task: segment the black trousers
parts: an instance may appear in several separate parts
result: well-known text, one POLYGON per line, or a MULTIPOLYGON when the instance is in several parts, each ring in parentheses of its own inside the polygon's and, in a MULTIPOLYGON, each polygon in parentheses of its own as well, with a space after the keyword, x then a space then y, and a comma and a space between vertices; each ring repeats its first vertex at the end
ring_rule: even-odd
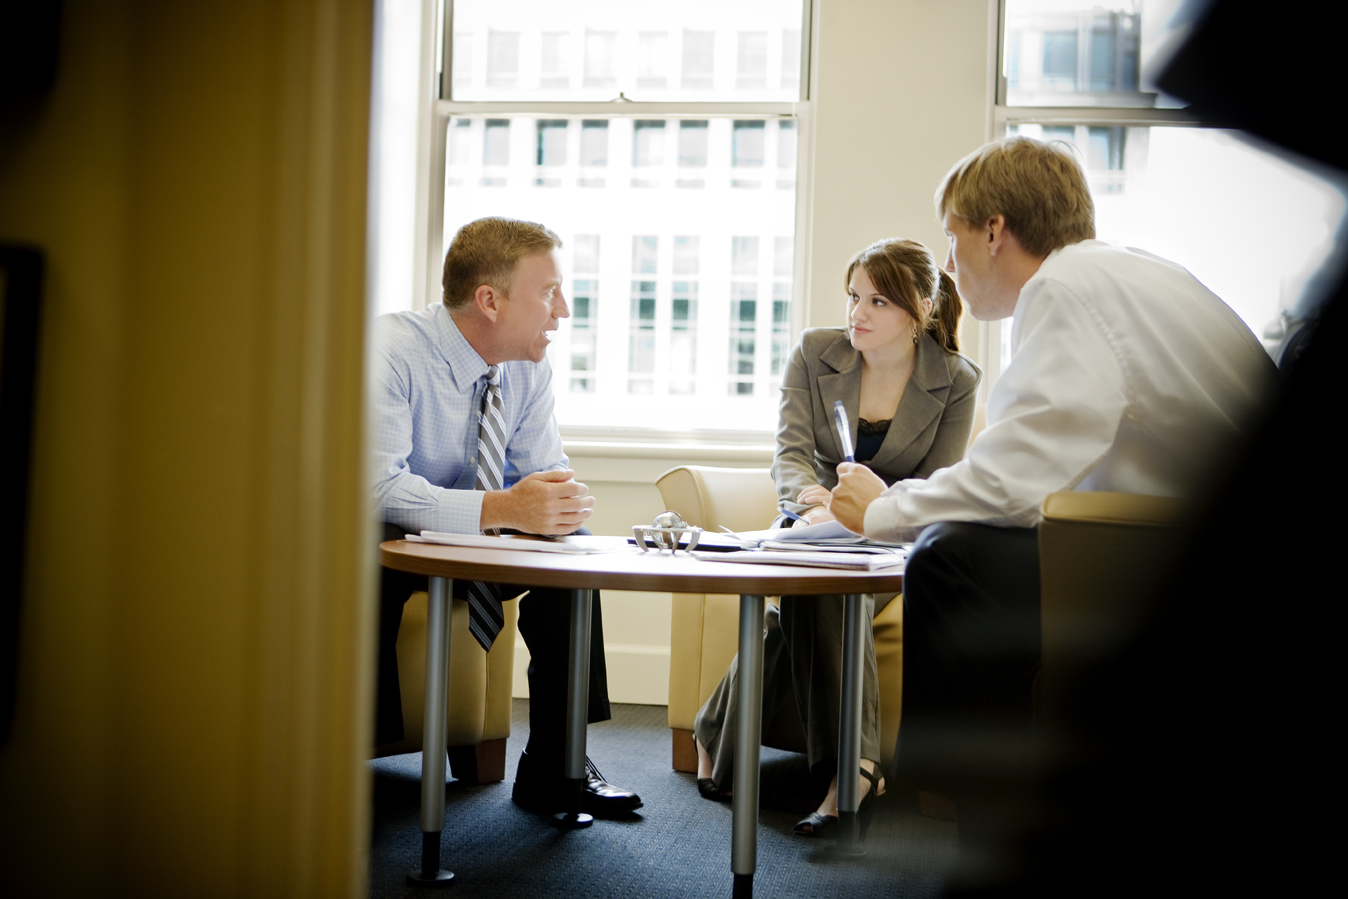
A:
POLYGON ((955 799, 978 795, 988 783, 1002 780, 1009 769, 1028 763, 1033 721, 1033 690, 1040 657, 1040 584, 1037 528, 1002 528, 970 523, 940 523, 923 530, 905 568, 903 655, 903 708, 893 774, 897 783, 943 792, 955 799))
MULTIPOLYGON (((530 694, 530 733, 526 751, 541 771, 561 773, 564 758, 566 697, 569 665, 570 589, 502 585, 502 596, 511 597, 529 589, 529 595, 520 601, 518 628, 531 654, 528 675, 530 694)), ((403 738, 403 729, 396 652, 396 641, 405 602, 415 592, 428 589, 428 577, 381 568, 380 595, 380 620, 376 722, 376 746, 403 738)), ((610 719, 600 598, 597 590, 593 592, 589 676, 588 722, 592 723, 610 719)), ((382 540, 401 539, 407 531, 402 527, 385 523, 382 540)), ((453 581, 453 597, 464 599, 467 581, 453 581)), ((497 639, 511 639, 507 633, 497 639)))

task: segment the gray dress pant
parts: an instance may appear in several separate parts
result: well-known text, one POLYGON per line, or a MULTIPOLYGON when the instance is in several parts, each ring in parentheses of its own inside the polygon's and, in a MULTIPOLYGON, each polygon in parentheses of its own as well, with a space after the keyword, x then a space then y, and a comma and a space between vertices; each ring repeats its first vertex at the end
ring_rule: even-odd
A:
MULTIPOLYGON (((797 715, 805 737, 807 758, 813 776, 826 780, 836 774, 841 692, 843 625, 843 599, 842 595, 782 596, 780 609, 770 606, 765 617, 764 645, 763 732, 769 734, 778 715, 797 715)), ((738 655, 729 670, 695 717, 694 734, 713 759, 713 781, 722 789, 732 788, 737 697, 738 655)), ((877 669, 872 630, 865 627, 861 741, 861 758, 880 762, 880 722, 877 669)), ((877 599, 867 594, 865 613, 873 618, 877 599)), ((880 596, 880 608, 893 597, 893 593, 880 596)))

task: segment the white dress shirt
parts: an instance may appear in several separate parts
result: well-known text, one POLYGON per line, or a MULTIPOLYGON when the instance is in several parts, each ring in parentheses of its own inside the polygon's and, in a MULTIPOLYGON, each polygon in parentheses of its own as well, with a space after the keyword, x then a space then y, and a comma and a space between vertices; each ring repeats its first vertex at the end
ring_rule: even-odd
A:
POLYGON ((923 480, 899 481, 866 509, 865 535, 878 539, 911 539, 919 528, 939 521, 974 521, 1006 526, 1035 526, 1041 519, 1040 503, 1052 492, 1076 489, 1173 496, 1190 494, 1227 450, 1270 392, 1278 373, 1257 340, 1236 314, 1182 267, 1146 253, 1091 240, 1053 251, 1021 290, 1012 318, 1012 361, 989 395, 986 429, 977 437, 964 460, 923 480))
MULTIPOLYGON (((372 385, 374 496, 380 517, 415 533, 426 529, 454 533, 479 533, 483 492, 475 489, 480 414, 487 364, 460 333, 446 307, 438 303, 420 312, 402 312, 382 316, 376 321, 372 385)), ((535 471, 569 467, 555 421, 551 368, 544 362, 512 361, 501 363, 501 388, 507 437, 504 488, 535 471)))

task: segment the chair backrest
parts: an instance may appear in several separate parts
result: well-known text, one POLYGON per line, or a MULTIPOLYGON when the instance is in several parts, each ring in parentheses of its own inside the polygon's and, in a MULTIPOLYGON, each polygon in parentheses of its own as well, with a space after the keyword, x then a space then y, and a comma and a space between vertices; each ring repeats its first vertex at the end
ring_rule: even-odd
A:
POLYGON ((722 526, 737 531, 761 529, 769 526, 777 513, 777 493, 769 469, 743 469, 700 466, 678 466, 666 472, 657 479, 657 485, 667 509, 678 512, 687 523, 713 532, 722 526))
POLYGON ((1126 641, 1145 616, 1152 595, 1168 573, 1181 546, 1191 502, 1177 498, 1083 491, 1051 494, 1043 504, 1043 518, 1038 533, 1040 555, 1042 656, 1039 687, 1040 715, 1054 715, 1064 692, 1083 668, 1110 654, 1126 641))

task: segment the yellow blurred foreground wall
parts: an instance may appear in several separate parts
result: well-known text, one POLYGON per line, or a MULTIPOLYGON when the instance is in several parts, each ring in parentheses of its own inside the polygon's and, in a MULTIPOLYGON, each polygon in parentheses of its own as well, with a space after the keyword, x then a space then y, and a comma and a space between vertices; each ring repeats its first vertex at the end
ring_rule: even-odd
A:
POLYGON ((48 261, 32 486, 29 566, 20 644, 18 712, 12 737, 0 752, 0 894, 8 896, 356 896, 365 892, 368 787, 362 759, 368 743, 373 622, 361 484, 361 386, 365 308, 364 255, 372 2, 329 0, 206 0, 150 2, 66 0, 57 86, 45 97, 0 108, 0 240, 37 244, 48 261))

